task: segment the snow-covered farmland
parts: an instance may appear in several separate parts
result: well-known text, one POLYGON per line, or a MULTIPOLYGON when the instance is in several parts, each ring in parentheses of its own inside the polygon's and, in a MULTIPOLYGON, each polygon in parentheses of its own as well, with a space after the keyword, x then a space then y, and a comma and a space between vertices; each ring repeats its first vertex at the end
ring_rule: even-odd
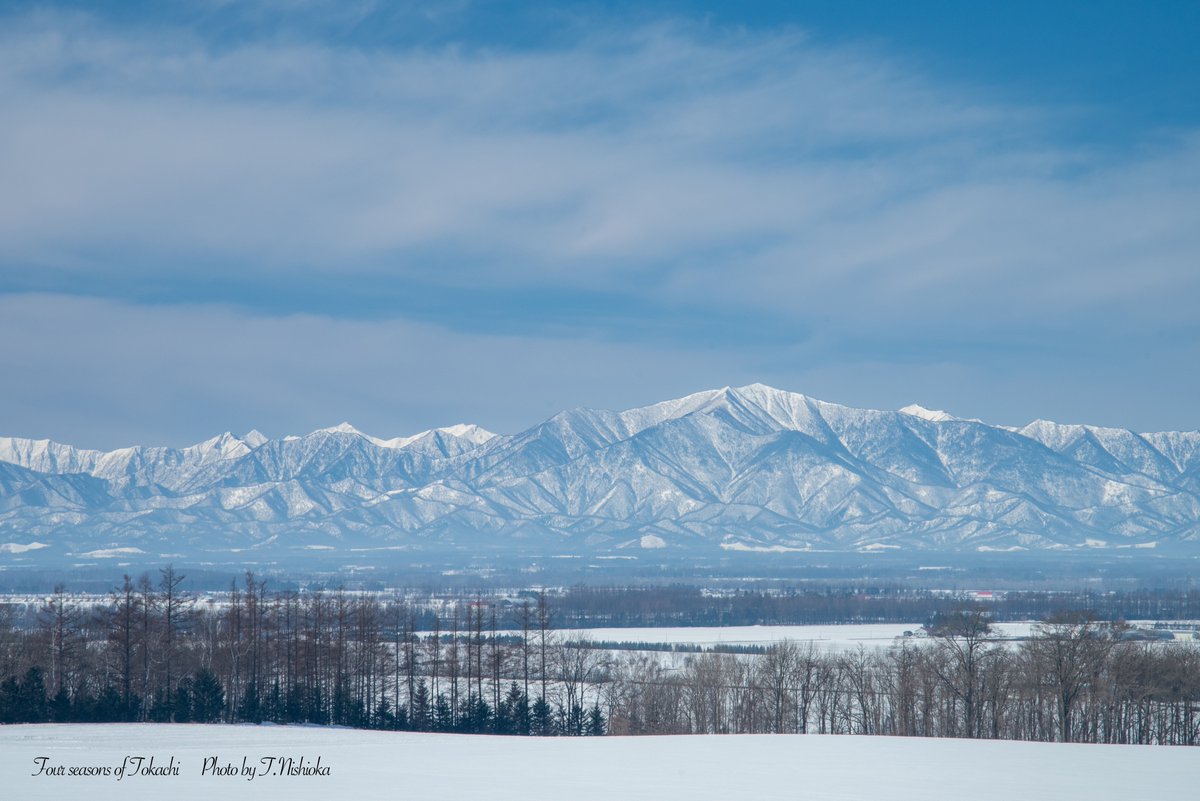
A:
POLYGON ((527 801, 532 798, 609 799, 807 799, 878 799, 922 801, 969 798, 980 801, 1038 798, 1062 800, 1185 798, 1194 796, 1198 753, 1195 749, 1139 746, 1070 745, 1002 741, 799 735, 561 738, 549 739, 395 733, 301 727, 124 724, 0 725, 0 784, 5 798, 33 801, 40 799, 85 798, 91 801, 154 799, 331 799, 488 799, 492 801, 527 801), (174 762, 179 775, 125 777, 34 775, 43 756, 47 766, 115 768, 128 756, 154 757, 156 767, 174 762), (264 757, 288 757, 329 768, 329 775, 202 776, 203 761, 213 756, 219 765, 260 767, 264 757))
MULTIPOLYGON (((853 650, 860 645, 868 647, 887 647, 907 632, 921 633, 921 623, 906 623, 770 626, 695 627, 630 628, 595 628, 569 631, 568 638, 610 643, 638 643, 691 645, 709 648, 716 646, 765 646, 784 640, 791 640, 803 644, 811 641, 819 650, 834 652, 853 650)), ((1004 639, 1029 636, 1032 624, 1027 622, 994 623, 994 637, 1004 639)))

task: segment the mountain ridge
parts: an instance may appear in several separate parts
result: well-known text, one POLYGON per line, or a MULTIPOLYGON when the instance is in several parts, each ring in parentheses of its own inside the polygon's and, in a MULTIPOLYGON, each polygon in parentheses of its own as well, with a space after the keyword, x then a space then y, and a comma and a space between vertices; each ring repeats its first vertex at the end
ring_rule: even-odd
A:
POLYGON ((564 411, 519 433, 501 436, 467 423, 384 440, 345 424, 272 440, 255 431, 239 436, 227 432, 187 448, 134 447, 102 452, 41 440, 0 437, 0 542, 5 561, 131 549, 215 553, 238 548, 300 550, 320 547, 429 550, 474 547, 553 547, 584 552, 635 551, 648 541, 657 550, 789 552, 831 550, 993 551, 1200 546, 1200 432, 1146 432, 1037 420, 1019 428, 991 425, 914 405, 898 411, 857 409, 754 383, 705 391, 620 412, 584 408, 564 411), (48 547, 19 550, 33 540, 48 547))

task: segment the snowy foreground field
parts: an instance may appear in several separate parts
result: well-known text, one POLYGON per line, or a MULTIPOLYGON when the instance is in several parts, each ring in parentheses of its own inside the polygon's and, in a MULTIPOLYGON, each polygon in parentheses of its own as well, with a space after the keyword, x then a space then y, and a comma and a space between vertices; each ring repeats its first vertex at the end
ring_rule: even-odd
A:
POLYGON ((486 799, 490 801, 625 799, 721 799, 877 799, 923 801, 934 799, 1010 800, 1182 799, 1195 797, 1200 766, 1200 750, 1184 748, 1084 745, 841 736, 789 735, 534 739, 375 732, 302 727, 117 724, 0 726, 0 798, 17 800, 78 798, 93 801, 147 799, 356 799, 486 799), (116 776, 33 775, 43 763, 48 770, 131 766, 135 757, 152 757, 156 769, 173 764, 179 775, 116 776), (280 757, 323 767, 329 775, 279 775, 280 757), (232 776, 201 775, 206 759, 233 766, 232 776), (260 775, 265 758, 275 757, 269 775, 260 775), (261 771, 253 778, 242 775, 243 765, 261 771))

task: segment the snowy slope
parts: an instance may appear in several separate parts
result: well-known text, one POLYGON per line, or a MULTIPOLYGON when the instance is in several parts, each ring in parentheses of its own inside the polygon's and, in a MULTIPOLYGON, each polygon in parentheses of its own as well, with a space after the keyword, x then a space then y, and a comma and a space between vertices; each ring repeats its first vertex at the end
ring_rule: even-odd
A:
POLYGON ((8 797, 30 801, 71 798, 105 801, 221 799, 421 799, 525 801, 532 798, 720 801, 739 799, 829 801, 851 799, 905 801, 1045 799, 1087 801, 1098 799, 1180 799, 1194 797, 1196 752, 1184 747, 1087 745, 997 741, 847 736, 785 735, 564 738, 524 738, 377 732, 311 727, 123 724, 0 725, 0 771, 8 797), (103 776, 33 776, 36 758, 45 756, 47 766, 115 768, 130 756, 154 757, 156 767, 174 763, 179 775, 139 776, 118 780, 103 776), (284 757, 329 769, 328 776, 201 776, 204 759, 216 757, 216 765, 262 767, 262 757, 284 757))
POLYGON ((849 408, 758 384, 707 391, 624 412, 584 409, 565 411, 519 434, 503 436, 466 424, 386 440, 366 434, 347 424, 281 439, 225 434, 185 449, 131 447, 104 454, 41 440, 0 438, 0 533, 4 541, 48 543, 28 559, 143 545, 174 552, 321 546, 449 548, 478 544, 554 543, 556 549, 617 552, 648 547, 735 552, 898 549, 975 551, 1039 549, 1189 547, 1200 551, 1200 432, 1151 433, 1038 421, 1016 430, 912 406, 896 412, 849 408))

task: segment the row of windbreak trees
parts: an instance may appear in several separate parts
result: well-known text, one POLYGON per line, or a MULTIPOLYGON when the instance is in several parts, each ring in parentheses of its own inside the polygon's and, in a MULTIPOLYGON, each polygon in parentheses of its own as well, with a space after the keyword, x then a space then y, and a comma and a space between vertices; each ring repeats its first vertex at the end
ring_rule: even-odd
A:
MULTIPOLYGON (((907 622, 925 620, 957 610, 964 601, 957 594, 898 586, 847 586, 809 585, 779 589, 739 589, 714 592, 695 586, 671 585, 636 587, 573 586, 555 597, 556 614, 564 628, 639 626, 715 626, 825 624, 847 622, 907 622)), ((1103 619, 1200 620, 1200 590, 1177 588, 1107 588, 1069 591, 1011 590, 992 594, 986 606, 995 621, 1042 620, 1065 608, 1090 609, 1103 619)))
POLYGON ((419 610, 402 599, 346 592, 273 593, 249 572, 221 605, 202 604, 180 589, 184 576, 167 566, 156 580, 126 578, 102 607, 81 607, 59 586, 31 622, 17 620, 13 610, 0 608, 0 695, 0 722, 100 721, 316 723, 378 728, 474 733, 565 735, 604 734, 605 720, 595 701, 587 707, 588 692, 598 678, 598 652, 556 639, 545 595, 500 609, 479 599, 450 602, 433 619, 432 631, 418 632, 419 610), (501 624, 521 632, 500 634, 501 624))
POLYGON ((1129 642, 1120 627, 1077 616, 1050 620, 1022 643, 991 640, 987 617, 977 609, 942 615, 929 627, 930 638, 910 638, 891 648, 827 654, 809 644, 779 643, 756 655, 703 654, 682 659, 635 652, 621 658, 556 632, 545 594, 514 605, 462 600, 444 603, 432 616, 401 599, 343 592, 273 593, 250 573, 221 605, 200 604, 180 589, 183 577, 168 566, 155 580, 126 578, 103 607, 82 609, 60 587, 30 621, 0 607, 0 722, 81 721, 273 721, 432 731, 539 735, 810 732, 1138 743, 1196 744, 1200 735, 1200 652, 1194 646, 1129 642), (418 611, 433 625, 418 632, 418 611))
POLYGON ((1021 740, 1190 745, 1200 744, 1200 648, 1195 644, 1134 641, 1122 625, 1099 622, 1079 614, 1059 615, 1035 627, 1032 636, 1016 643, 993 640, 986 616, 977 609, 942 616, 927 628, 931 637, 907 638, 892 647, 835 653, 820 651, 811 643, 781 642, 750 658, 713 653, 690 657, 676 669, 646 654, 621 663, 604 686, 604 703, 611 733, 817 733, 1011 739, 1021 740))

